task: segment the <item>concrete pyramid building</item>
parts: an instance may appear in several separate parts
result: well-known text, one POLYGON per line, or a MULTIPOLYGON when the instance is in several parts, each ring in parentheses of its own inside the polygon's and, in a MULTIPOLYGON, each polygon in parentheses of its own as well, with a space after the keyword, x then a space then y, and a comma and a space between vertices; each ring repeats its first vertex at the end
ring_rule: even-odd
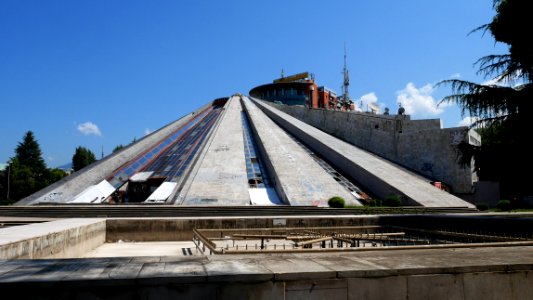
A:
MULTIPOLYGON (((344 198, 349 205, 364 205, 369 198, 383 198, 393 195, 400 197, 406 205, 433 207, 474 207, 472 204, 431 184, 435 179, 420 175, 398 164, 356 146, 328 133, 301 121, 316 112, 305 112, 305 108, 300 112, 288 114, 274 104, 239 94, 226 98, 219 98, 119 151, 16 203, 15 205, 58 204, 142 203, 147 204, 242 206, 247 205, 272 205, 327 206, 328 199, 336 196, 344 198)), ((336 112, 346 115, 355 113, 336 112)))

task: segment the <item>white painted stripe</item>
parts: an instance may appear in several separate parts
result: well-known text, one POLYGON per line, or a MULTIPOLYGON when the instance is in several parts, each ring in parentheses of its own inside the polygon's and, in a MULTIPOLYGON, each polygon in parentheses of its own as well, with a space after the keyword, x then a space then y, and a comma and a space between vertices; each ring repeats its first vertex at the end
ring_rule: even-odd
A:
POLYGON ((147 199, 145 202, 163 202, 167 200, 167 199, 172 193, 177 184, 176 182, 163 182, 147 199))
POLYGON ((101 203, 116 190, 107 180, 104 180, 97 184, 98 185, 93 185, 87 188, 82 192, 73 198, 75 199, 69 202, 73 203, 101 203))

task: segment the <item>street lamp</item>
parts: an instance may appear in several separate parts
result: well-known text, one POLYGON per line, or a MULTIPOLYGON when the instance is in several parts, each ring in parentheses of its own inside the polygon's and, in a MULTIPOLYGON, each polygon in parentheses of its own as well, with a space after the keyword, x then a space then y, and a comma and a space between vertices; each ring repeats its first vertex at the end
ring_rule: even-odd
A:
POLYGON ((8 165, 7 183, 7 192, 6 199, 9 200, 10 186, 10 162, 8 165))

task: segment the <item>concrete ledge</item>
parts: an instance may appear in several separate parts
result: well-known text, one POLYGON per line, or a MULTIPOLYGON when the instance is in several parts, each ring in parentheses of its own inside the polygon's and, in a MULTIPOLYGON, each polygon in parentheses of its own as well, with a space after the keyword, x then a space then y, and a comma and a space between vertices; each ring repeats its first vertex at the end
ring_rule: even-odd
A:
POLYGON ((281 220, 285 222, 284 227, 302 227, 337 226, 352 226, 375 225, 379 222, 379 218, 375 216, 353 217, 355 216, 335 216, 322 215, 318 216, 287 216, 245 217, 224 217, 216 218, 208 217, 186 218, 116 218, 107 219, 107 229, 106 242, 115 242, 119 240, 128 241, 148 241, 191 240, 193 236, 193 228, 212 229, 237 228, 275 228, 280 226, 274 225, 274 220, 281 220))
POLYGON ((321 216, 205 218, 132 219, 72 219, 0 229, 0 245, 27 244, 23 249, 35 249, 44 243, 57 245, 49 248, 41 248, 42 259, 0 259, 0 289, 5 293, 16 293, 19 298, 64 298, 68 299, 99 298, 129 299, 133 298, 250 299, 377 299, 525 299, 533 299, 533 246, 493 247, 478 247, 459 245, 455 248, 392 250, 372 248, 372 251, 348 252, 221 255, 193 256, 158 256, 58 259, 45 255, 52 249, 75 253, 103 242, 107 230, 113 233, 113 238, 125 237, 135 231, 145 231, 145 239, 150 235, 167 240, 174 231, 185 231, 197 227, 222 229, 226 228, 275 227, 272 221, 284 218, 287 226, 313 226, 318 224, 331 226, 377 224, 397 224, 400 219, 425 226, 468 223, 469 228, 492 229, 487 223, 514 233, 521 232, 516 228, 530 228, 531 219, 502 218, 497 215, 469 218, 451 215, 445 216, 354 216, 335 217, 321 216), (39 242, 30 242, 40 237, 46 239, 39 242))
POLYGON ((67 219, 43 223, 12 227, 0 230, 0 259, 43 258, 50 258, 67 256, 78 256, 104 243, 105 242, 106 228, 105 219, 67 219))
POLYGON ((499 248, 468 249, 424 250, 348 254, 306 255, 285 254, 277 256, 263 255, 216 256, 188 258, 182 257, 152 257, 93 259, 0 260, 0 286, 3 292, 15 292, 22 297, 69 298, 97 297, 104 298, 114 295, 122 298, 145 297, 169 298, 174 297, 224 299, 230 298, 283 299, 302 296, 306 298, 351 299, 484 299, 530 299, 533 295, 533 247, 517 247, 507 249, 504 256, 499 248))

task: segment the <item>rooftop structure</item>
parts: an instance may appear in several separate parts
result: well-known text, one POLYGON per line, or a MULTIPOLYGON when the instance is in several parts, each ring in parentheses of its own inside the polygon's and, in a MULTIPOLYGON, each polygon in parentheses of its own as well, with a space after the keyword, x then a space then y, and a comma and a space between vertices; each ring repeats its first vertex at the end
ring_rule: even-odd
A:
POLYGON ((336 93, 332 90, 323 86, 318 86, 313 75, 308 72, 304 72, 285 77, 283 73, 281 78, 276 79, 270 84, 261 85, 250 90, 249 94, 253 97, 272 102, 288 105, 304 106, 310 108, 346 111, 354 111, 356 108, 351 98, 344 102, 345 97, 349 97, 349 95, 344 93, 347 92, 347 71, 345 68, 345 83, 343 87, 343 94, 339 98, 336 93))

